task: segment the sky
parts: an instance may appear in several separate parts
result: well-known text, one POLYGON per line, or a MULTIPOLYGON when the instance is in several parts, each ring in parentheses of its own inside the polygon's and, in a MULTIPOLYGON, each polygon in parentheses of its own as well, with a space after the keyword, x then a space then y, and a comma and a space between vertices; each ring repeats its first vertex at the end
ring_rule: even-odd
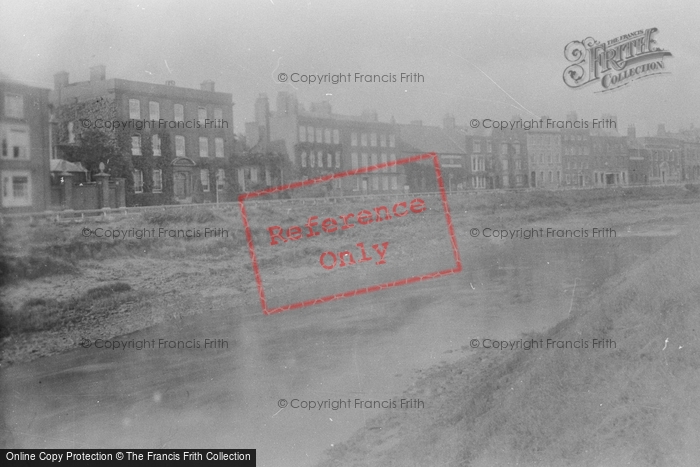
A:
POLYGON ((302 104, 327 100, 335 113, 358 115, 365 109, 376 109, 380 120, 403 123, 418 120, 438 126, 447 112, 455 116, 458 125, 467 125, 471 119, 508 119, 517 114, 527 119, 544 115, 563 120, 571 110, 588 121, 605 113, 616 115, 623 135, 629 124, 636 124, 638 137, 653 133, 661 122, 669 131, 700 125, 700 4, 697 0, 611 1, 438 1, 352 0, 295 1, 273 0, 193 1, 98 0, 18 1, 0 0, 0 73, 32 85, 52 88, 54 72, 69 71, 71 82, 88 80, 90 66, 105 64, 107 77, 158 83, 173 80, 180 86, 198 88, 202 80, 215 80, 217 90, 233 94, 235 133, 244 133, 244 123, 253 119, 253 104, 259 93, 267 93, 273 106, 278 91, 294 91, 302 104), (657 27, 656 44, 674 55, 664 60, 668 74, 642 79, 613 92, 599 93, 599 84, 571 90, 561 79, 568 62, 563 49, 569 42, 591 37, 601 42, 651 27, 657 27), (291 74, 381 74, 421 73, 424 82, 313 84, 289 82, 291 74), (288 82, 279 82, 279 73, 287 73, 288 82))

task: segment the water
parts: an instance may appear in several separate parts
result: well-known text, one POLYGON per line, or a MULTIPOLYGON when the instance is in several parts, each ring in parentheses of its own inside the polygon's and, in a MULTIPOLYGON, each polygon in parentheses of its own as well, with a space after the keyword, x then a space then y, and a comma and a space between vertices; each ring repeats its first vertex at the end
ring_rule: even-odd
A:
POLYGON ((606 279, 662 246, 669 237, 638 236, 613 239, 576 239, 494 242, 484 239, 473 240, 461 250, 465 271, 456 275, 271 316, 261 316, 258 306, 217 310, 139 332, 121 339, 148 340, 184 340, 225 339, 229 348, 213 349, 114 351, 91 349, 77 351, 2 370, 2 407, 17 448, 257 448, 259 466, 313 465, 330 445, 343 440, 381 411, 377 409, 308 410, 279 407, 279 400, 330 401, 338 400, 387 401, 399 396, 415 379, 417 370, 466 355, 458 350, 473 338, 512 339, 525 332, 547 329, 581 305, 586 296, 606 279))

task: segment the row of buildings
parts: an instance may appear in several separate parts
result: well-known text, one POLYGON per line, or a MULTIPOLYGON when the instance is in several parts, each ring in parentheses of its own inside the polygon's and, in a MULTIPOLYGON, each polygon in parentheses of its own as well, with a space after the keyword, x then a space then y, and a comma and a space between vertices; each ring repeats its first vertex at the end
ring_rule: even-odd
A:
MULTIPOLYGON (((572 111, 563 121, 547 128, 546 121, 553 121, 545 116, 536 121, 525 122, 517 116, 511 119, 505 129, 474 129, 457 125, 453 116, 445 115, 442 126, 425 125, 420 121, 402 124, 378 121, 376 111, 367 111, 356 117, 333 113, 329 102, 312 103, 308 110, 286 91, 277 94, 276 111, 271 111, 268 97, 262 93, 256 100, 254 121, 246 124, 246 139, 261 148, 273 145, 296 171, 292 173, 299 179, 310 178, 341 170, 352 169, 430 152, 438 154, 446 188, 450 191, 479 189, 596 187, 653 184, 691 183, 700 181, 700 131, 696 128, 671 134, 660 124, 655 137, 637 137, 633 126, 623 135, 617 131, 617 117, 605 114, 598 120, 604 128, 591 128, 572 111)), ((377 193, 396 191, 432 191, 436 189, 434 171, 428 163, 419 168, 412 164, 337 181, 328 189, 336 194, 377 193)))
MULTIPOLYGON (((438 153, 446 188, 451 191, 496 188, 547 188, 650 184, 694 183, 700 181, 700 132, 696 128, 671 134, 660 125, 656 137, 637 137, 632 126, 625 135, 618 134, 615 116, 603 116, 607 129, 582 129, 574 112, 566 117, 571 126, 550 129, 532 128, 515 116, 507 129, 484 130, 458 126, 452 116, 446 115, 441 126, 424 125, 420 120, 405 124, 379 121, 376 111, 365 111, 359 117, 334 113, 329 102, 311 103, 308 109, 290 93, 278 92, 275 111, 264 93, 256 98, 254 119, 246 124, 246 138, 234 138, 232 94, 215 91, 215 82, 205 80, 199 89, 181 87, 170 81, 158 84, 107 78, 104 66, 91 67, 89 80, 70 83, 67 72, 56 73, 52 90, 25 85, 0 76, 0 196, 2 212, 36 211, 226 201, 233 201, 239 193, 391 161, 429 152, 438 153)), ((394 165, 358 176, 341 178, 312 187, 304 196, 341 195, 437 190, 432 163, 394 165)))

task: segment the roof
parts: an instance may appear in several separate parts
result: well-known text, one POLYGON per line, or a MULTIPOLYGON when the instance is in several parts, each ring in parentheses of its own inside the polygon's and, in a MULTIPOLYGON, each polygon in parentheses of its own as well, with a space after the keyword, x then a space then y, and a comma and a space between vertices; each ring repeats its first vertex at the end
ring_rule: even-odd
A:
POLYGON ((465 142, 465 134, 457 130, 448 130, 435 126, 431 126, 408 124, 410 125, 398 125, 403 152, 426 153, 433 152, 439 154, 466 155, 465 142))
POLYGON ((50 159, 50 168, 51 172, 87 172, 80 162, 74 163, 70 162, 60 159, 50 159))
POLYGON ((248 151, 249 154, 267 154, 274 153, 280 155, 286 155, 287 153, 285 141, 281 139, 274 140, 269 142, 265 142, 263 138, 248 151))

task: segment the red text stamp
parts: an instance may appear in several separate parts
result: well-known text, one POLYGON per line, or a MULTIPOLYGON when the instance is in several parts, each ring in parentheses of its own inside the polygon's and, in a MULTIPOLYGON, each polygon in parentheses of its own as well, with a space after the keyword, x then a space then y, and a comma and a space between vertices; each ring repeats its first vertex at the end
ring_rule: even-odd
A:
POLYGON ((411 157, 240 195, 239 202, 251 260, 263 313, 271 314, 425 280, 459 272, 462 267, 437 156, 433 153, 411 157), (352 197, 329 200, 307 200, 311 203, 275 204, 280 208, 262 210, 252 202, 251 215, 246 210, 246 200, 265 200, 275 193, 309 187, 349 177, 376 176, 394 166, 420 165, 424 170, 428 162, 433 166, 439 196, 423 196, 396 192, 382 196, 352 197), (279 274, 280 270, 290 272, 296 277, 285 277, 279 274), (289 288, 290 279, 296 279, 299 284, 289 288), (359 205, 349 207, 347 203, 359 205))

